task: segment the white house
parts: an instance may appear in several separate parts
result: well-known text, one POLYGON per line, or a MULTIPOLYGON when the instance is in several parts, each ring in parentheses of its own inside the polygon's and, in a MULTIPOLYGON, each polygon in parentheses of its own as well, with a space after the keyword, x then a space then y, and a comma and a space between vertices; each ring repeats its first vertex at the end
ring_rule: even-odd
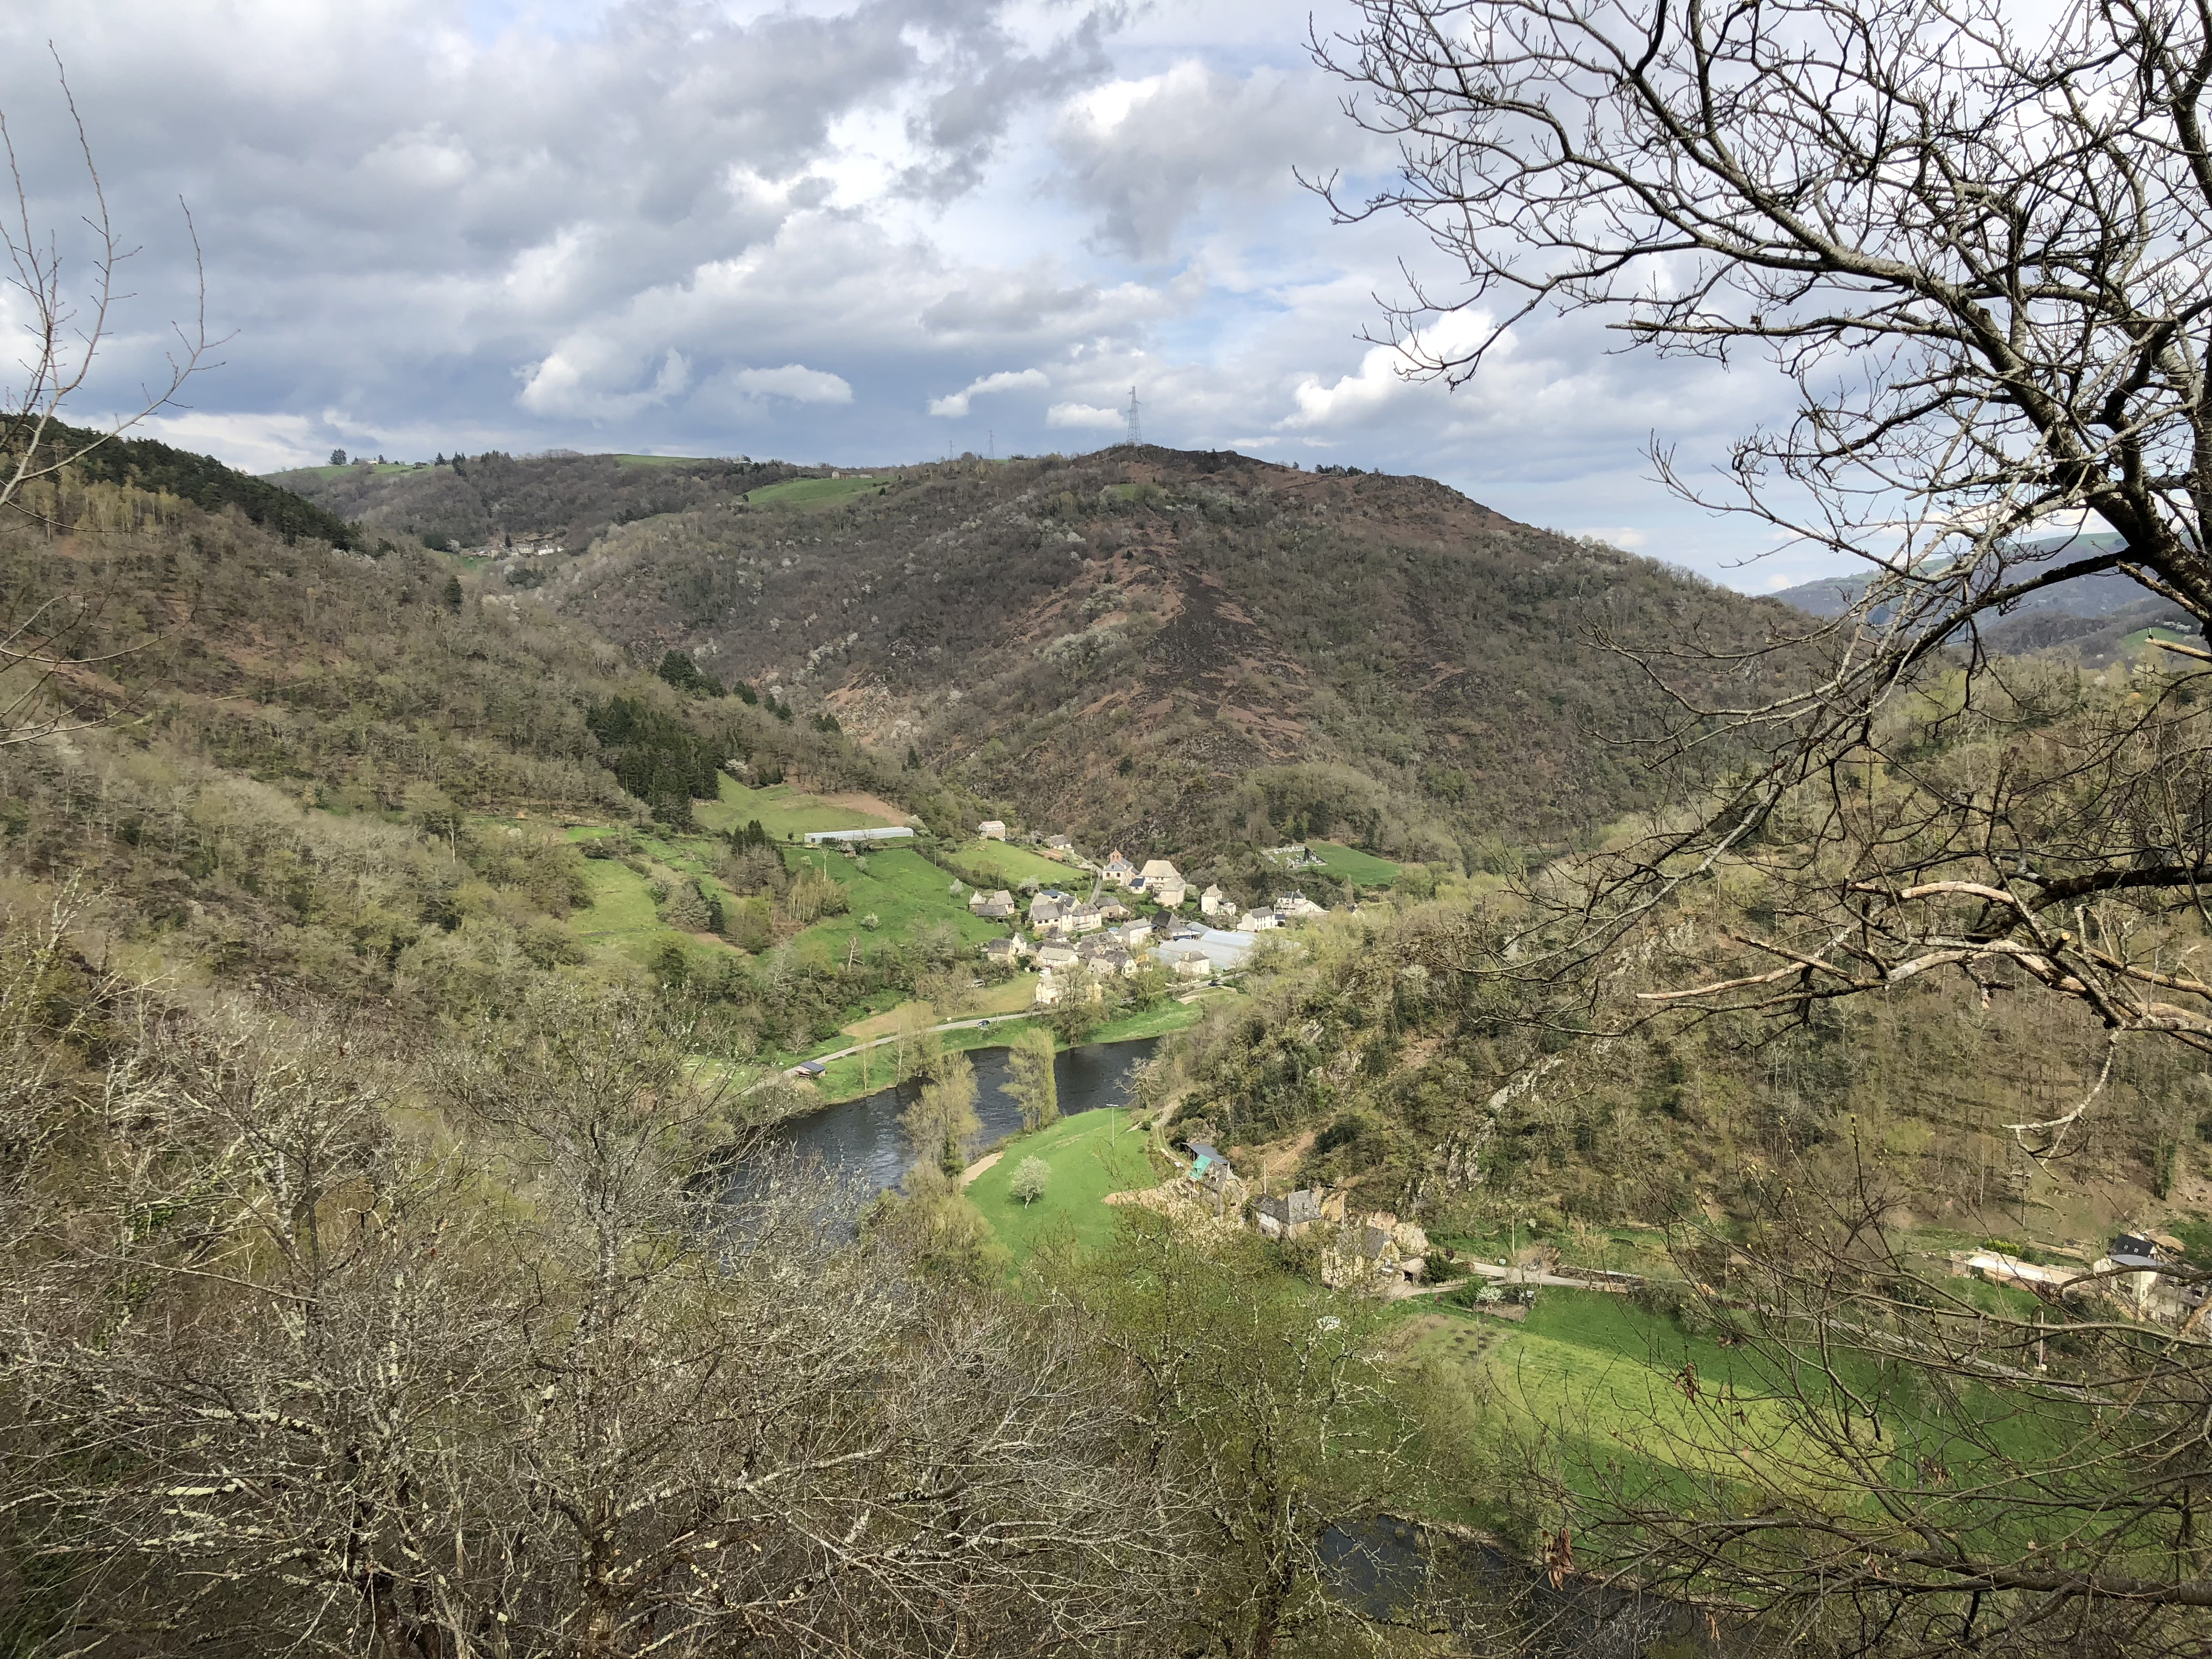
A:
POLYGON ((1007 827, 1004 822, 997 820, 987 820, 979 824, 977 833, 981 839, 1005 842, 1007 837, 1007 827))
POLYGON ((1107 884, 1118 888, 1125 886, 1137 875, 1136 866, 1130 863, 1117 848, 1103 867, 1102 875, 1107 884))
POLYGON ((1228 899, 1218 884, 1210 884, 1200 896, 1200 914, 1208 917, 1226 914, 1231 915, 1236 914, 1237 907, 1228 899))

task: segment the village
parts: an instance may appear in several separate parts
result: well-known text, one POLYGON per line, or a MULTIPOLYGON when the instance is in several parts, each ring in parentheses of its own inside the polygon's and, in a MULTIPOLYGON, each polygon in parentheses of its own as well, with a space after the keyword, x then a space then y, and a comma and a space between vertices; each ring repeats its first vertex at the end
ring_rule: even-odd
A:
MULTIPOLYGON (((1218 983, 1244 968, 1262 935, 1326 915, 1328 910, 1294 888, 1273 893, 1267 906, 1244 910, 1216 884, 1195 892, 1171 860, 1154 857, 1138 866, 1116 848, 1100 863, 1083 857, 1066 834, 1014 833, 1003 820, 990 819, 975 826, 979 842, 1027 844, 1036 854, 1067 867, 1071 879, 1062 887, 1033 878, 1015 887, 993 888, 953 880, 952 896, 964 899, 970 916, 1008 928, 979 947, 987 963, 1008 971, 1035 971, 1034 1006, 1046 1009, 1072 999, 1103 1000, 1107 983, 1158 967, 1175 982, 1218 983)), ((805 842, 855 853, 866 846, 913 839, 910 827, 811 830, 805 842)), ((1297 866, 1308 851, 1303 846, 1275 849, 1269 860, 1297 866)))
MULTIPOLYGON (((1323 908, 1294 890, 1273 895, 1270 906, 1245 912, 1215 884, 1195 893, 1172 861, 1160 857, 1133 864, 1118 848, 1096 866, 1079 854, 1068 836, 1055 834, 1033 837, 1041 854, 1091 878, 1086 894, 1079 880, 1064 888, 1024 884, 1024 898, 1018 900, 1012 889, 975 890, 967 897, 970 914, 987 921, 1008 923, 1010 931, 981 947, 987 960, 1012 969, 1031 963, 1036 971, 1035 1006, 1048 1008, 1072 997, 1103 998, 1104 983, 1114 977, 1133 978, 1150 965, 1163 969, 1176 981, 1217 981, 1244 967, 1262 934, 1326 914, 1323 908), (1194 917, 1182 914, 1194 901, 1194 917)), ((988 820, 976 826, 980 840, 1005 843, 1011 834, 1004 821, 988 820)))

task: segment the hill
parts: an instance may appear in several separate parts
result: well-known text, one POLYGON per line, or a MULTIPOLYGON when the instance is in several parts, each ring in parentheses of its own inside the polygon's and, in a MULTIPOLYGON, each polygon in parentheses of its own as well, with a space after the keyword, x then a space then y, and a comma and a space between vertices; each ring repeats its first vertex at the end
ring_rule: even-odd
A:
MULTIPOLYGON (((2118 572, 2101 572, 2065 581, 2027 596, 2005 614, 1989 619, 1981 631, 1986 648, 2008 654, 2062 653, 2094 668, 2107 665, 2133 648, 2132 636, 2153 626, 2196 634, 2196 624, 2177 606, 2148 595, 2140 583, 2118 572)), ((1777 591, 1769 597, 1818 617, 1838 617, 1866 592, 1868 578, 1853 575, 1824 579, 1777 591)), ((2101 533, 2042 544, 2030 551, 2074 557, 2118 548, 2120 538, 2101 533)))
MULTIPOLYGON (((1218 860, 1224 870, 1282 840, 1333 839, 1395 859, 1503 866, 1521 848, 1559 848, 1655 797, 1638 763, 1594 737, 1656 717, 1663 700, 1594 633, 1693 635, 1737 648, 1790 627, 1790 613, 1613 550, 1517 524, 1430 479, 1296 471, 1235 454, 1122 447, 1091 456, 912 466, 742 495, 740 477, 699 483, 714 498, 609 528, 547 580, 546 598, 647 659, 679 647, 724 678, 755 682, 892 756, 913 757, 1036 825, 1074 830, 1090 844, 1218 860)), ((370 475, 301 487, 373 524, 401 520, 430 487, 415 476, 370 475)))
POLYGON ((554 454, 521 459, 495 452, 434 464, 330 466, 277 474, 268 480, 387 538, 459 550, 544 545, 580 550, 614 525, 721 501, 791 477, 796 469, 777 463, 641 456, 554 454))

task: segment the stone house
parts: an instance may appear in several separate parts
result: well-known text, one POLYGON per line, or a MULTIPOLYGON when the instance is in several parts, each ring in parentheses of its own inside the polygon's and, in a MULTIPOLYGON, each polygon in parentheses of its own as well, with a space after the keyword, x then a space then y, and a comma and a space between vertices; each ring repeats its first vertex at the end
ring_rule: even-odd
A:
POLYGON ((1137 884, 1146 894, 1164 908, 1174 909, 1182 902, 1187 894, 1187 883, 1170 861, 1164 860, 1147 860, 1138 872, 1137 884))
POLYGON ((1416 1224, 1400 1221, 1390 1212, 1376 1212, 1336 1228, 1325 1238, 1321 1253, 1322 1281, 1334 1289, 1383 1290, 1395 1285, 1418 1284, 1425 1273, 1425 1258, 1430 1248, 1425 1231, 1416 1224))
POLYGON ((1136 877, 1137 868, 1126 859, 1117 848, 1103 867, 1102 875, 1107 884, 1117 888, 1124 887, 1136 877))
POLYGON ((987 820, 979 824, 977 833, 981 839, 1001 842, 1005 842, 1007 837, 1007 825, 1001 820, 987 820))

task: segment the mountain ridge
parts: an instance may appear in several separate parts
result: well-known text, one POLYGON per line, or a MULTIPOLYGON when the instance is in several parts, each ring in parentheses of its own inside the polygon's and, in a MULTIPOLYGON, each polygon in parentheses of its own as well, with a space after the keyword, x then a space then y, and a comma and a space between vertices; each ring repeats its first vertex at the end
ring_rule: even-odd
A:
MULTIPOLYGON (((890 754, 914 757, 1028 819, 1137 848, 1224 851, 1332 834, 1399 857, 1466 864, 1565 845, 1661 795, 1636 756, 1589 735, 1655 726, 1667 701, 1600 635, 1691 632, 1735 650, 1789 635, 1796 614, 1615 550, 1524 526, 1429 478, 1304 471, 1234 453, 1122 447, 1090 455, 878 468, 781 501, 724 489, 714 499, 605 529, 578 556, 508 562, 516 579, 647 660, 678 648, 720 677, 756 682, 890 754)), ((416 473, 386 478, 381 498, 354 503, 368 521, 404 513, 416 473)))

